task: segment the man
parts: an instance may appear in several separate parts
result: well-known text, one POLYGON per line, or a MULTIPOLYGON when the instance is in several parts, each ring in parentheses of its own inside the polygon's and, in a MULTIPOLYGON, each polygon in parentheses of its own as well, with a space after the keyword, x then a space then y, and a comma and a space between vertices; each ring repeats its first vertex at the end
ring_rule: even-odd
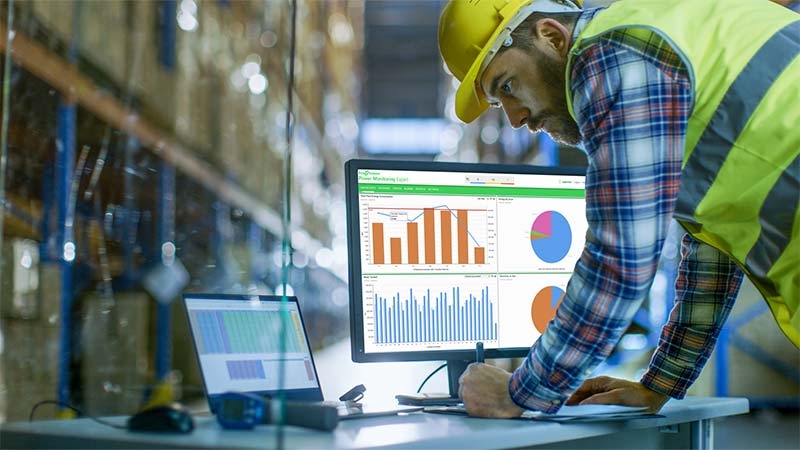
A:
POLYGON ((525 409, 555 412, 565 403, 606 403, 643 406, 656 413, 669 398, 682 398, 700 373, 729 314, 744 275, 761 291, 784 334, 800 347, 800 67, 800 15, 765 0, 621 0, 604 9, 580 11, 582 0, 452 0, 443 10, 439 25, 439 51, 452 74, 461 81, 456 96, 456 114, 469 123, 491 106, 502 107, 512 125, 545 132, 565 144, 582 145, 587 154, 586 192, 588 228, 586 245, 556 315, 514 374, 486 364, 471 364, 461 378, 460 394, 470 415, 490 417, 516 417, 525 409), (602 377, 583 381, 613 349, 650 289, 671 219, 675 218, 686 231, 676 285, 676 303, 647 371, 638 382, 602 377))

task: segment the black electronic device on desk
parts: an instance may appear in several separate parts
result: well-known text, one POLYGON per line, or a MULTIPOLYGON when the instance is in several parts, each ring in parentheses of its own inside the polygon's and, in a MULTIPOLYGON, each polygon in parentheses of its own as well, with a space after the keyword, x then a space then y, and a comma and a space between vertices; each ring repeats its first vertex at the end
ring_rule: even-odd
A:
POLYGON ((336 406, 312 402, 306 402, 286 401, 282 411, 269 400, 255 394, 230 392, 219 395, 216 400, 217 402, 216 415, 218 423, 224 428, 231 429, 251 429, 258 425, 265 424, 276 424, 282 422, 286 424, 327 431, 335 429, 339 420, 339 414, 336 406))
POLYGON ((399 401, 412 404, 450 404, 458 402, 459 377, 470 363, 483 357, 476 355, 476 343, 482 342, 486 358, 525 357, 553 317, 584 246, 588 225, 585 214, 585 169, 520 165, 455 163, 432 161, 348 160, 345 165, 351 352, 354 362, 415 361, 447 361, 449 392, 442 395, 400 396, 399 401))
POLYGON ((127 421, 127 426, 130 431, 189 433, 194 429, 194 422, 191 413, 183 406, 177 403, 170 403, 149 407, 138 412, 131 416, 127 421))

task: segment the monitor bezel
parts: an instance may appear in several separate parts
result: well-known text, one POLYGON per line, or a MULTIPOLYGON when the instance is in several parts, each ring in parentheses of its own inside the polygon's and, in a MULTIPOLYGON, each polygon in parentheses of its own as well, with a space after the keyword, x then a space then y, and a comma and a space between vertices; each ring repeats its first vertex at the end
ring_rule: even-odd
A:
MULTIPOLYGON (((475 359, 475 350, 436 350, 397 352, 365 352, 361 274, 361 249, 358 204, 358 171, 363 169, 372 170, 398 170, 440 172, 504 173, 526 175, 550 175, 585 176, 587 170, 583 167, 518 165, 495 163, 475 163, 373 159, 351 159, 345 162, 345 182, 348 264, 349 313, 350 325, 351 355, 352 360, 359 363, 374 362, 443 360, 450 361, 471 361, 475 359)), ((487 359, 526 357, 531 347, 486 349, 484 354, 487 359)))

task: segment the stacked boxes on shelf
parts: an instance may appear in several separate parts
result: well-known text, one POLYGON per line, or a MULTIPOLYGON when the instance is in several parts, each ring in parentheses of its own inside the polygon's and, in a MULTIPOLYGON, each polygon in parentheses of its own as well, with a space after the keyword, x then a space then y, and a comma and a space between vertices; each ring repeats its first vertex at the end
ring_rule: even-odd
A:
MULTIPOLYGON (((125 413, 136 407, 153 373, 155 304, 136 281, 161 248, 148 233, 160 219, 157 206, 165 196, 155 185, 162 160, 176 167, 178 180, 175 207, 178 218, 185 207, 211 211, 213 202, 232 202, 231 190, 247 194, 247 201, 229 205, 233 214, 256 215, 269 210, 278 218, 284 206, 287 92, 292 26, 291 2, 252 1, 100 2, 34 0, 16 3, 15 43, 33 42, 45 51, 36 56, 16 54, 14 60, 29 58, 14 68, 10 95, 18 95, 20 77, 37 77, 53 86, 46 90, 77 100, 76 160, 84 147, 91 149, 86 167, 98 168, 98 146, 108 144, 105 175, 91 182, 92 170, 59 176, 73 176, 80 195, 95 183, 93 203, 74 204, 76 251, 73 302, 72 332, 79 344, 70 355, 73 374, 80 373, 80 392, 75 396, 91 414, 125 413), (64 85, 30 68, 31 63, 75 69, 59 73, 64 85), (124 216, 132 231, 115 236, 117 222, 124 216), (133 174, 128 182, 107 173, 133 174), (123 360, 113 356, 112 349, 127 356, 123 360), (208 191, 200 195, 193 191, 198 185, 208 191), (164 61, 173 50, 173 64, 164 61), (112 130, 111 145, 104 130, 112 130)), ((293 101, 294 132, 292 186, 293 226, 318 243, 307 248, 330 247, 336 234, 329 216, 329 204, 342 195, 342 161, 354 152, 357 136, 359 60, 362 4, 356 1, 298 1, 293 101)), ((41 263, 37 314, 22 318, 3 312, 3 383, 7 395, 0 411, 8 420, 24 419, 35 401, 56 397, 59 362, 62 265, 58 248, 41 263)), ((54 199, 34 198, 42 189, 38 178, 24 196, 10 191, 7 197, 42 206, 29 227, 39 232, 42 220, 49 221, 50 230, 57 229, 54 199)), ((57 123, 53 120, 33 131, 52 140, 44 160, 54 160, 57 123)), ((13 124, 34 123, 39 111, 28 111, 11 117, 13 124)), ((210 255, 185 262, 187 267, 207 267, 210 255)), ((11 139, 11 152, 27 152, 26 147, 11 139)), ((264 230, 280 241, 280 226, 264 230)), ((178 219, 179 226, 204 226, 178 219)), ((188 354, 192 349, 176 348, 173 353, 188 354)), ((186 340, 172 339, 175 345, 187 346, 186 340)), ((176 230, 191 237, 194 230, 176 230)))

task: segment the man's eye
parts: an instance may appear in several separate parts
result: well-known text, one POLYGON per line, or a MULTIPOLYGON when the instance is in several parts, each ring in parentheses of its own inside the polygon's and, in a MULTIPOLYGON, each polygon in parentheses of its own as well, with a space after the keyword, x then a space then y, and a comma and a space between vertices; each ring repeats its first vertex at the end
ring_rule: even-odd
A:
POLYGON ((512 94, 512 90, 511 81, 510 80, 500 85, 500 90, 503 94, 508 95, 512 94))

